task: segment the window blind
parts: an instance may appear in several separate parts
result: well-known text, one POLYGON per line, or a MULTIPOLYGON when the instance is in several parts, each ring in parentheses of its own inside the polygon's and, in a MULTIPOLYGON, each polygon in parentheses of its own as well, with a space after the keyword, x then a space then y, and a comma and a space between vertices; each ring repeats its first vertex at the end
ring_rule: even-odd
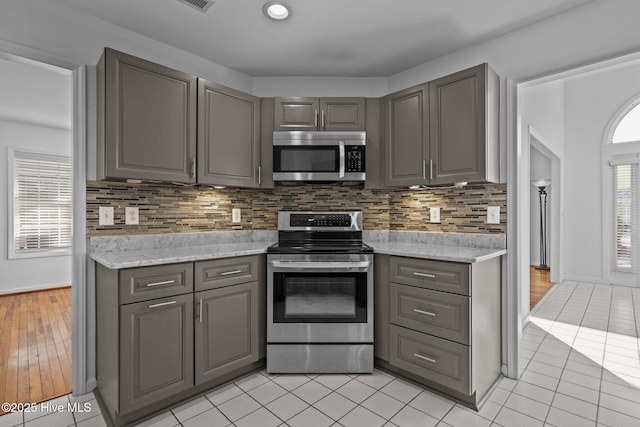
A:
POLYGON ((14 193, 13 207, 14 211, 14 250, 16 254, 28 251, 65 248, 71 247, 72 241, 72 167, 70 158, 61 156, 54 156, 15 152, 13 165, 14 193))
POLYGON ((614 265, 615 269, 624 271, 635 270, 635 266, 634 256, 637 244, 636 240, 637 214, 636 195, 638 190, 637 175, 637 164, 618 164, 613 166, 613 182, 615 229, 615 253, 614 265))

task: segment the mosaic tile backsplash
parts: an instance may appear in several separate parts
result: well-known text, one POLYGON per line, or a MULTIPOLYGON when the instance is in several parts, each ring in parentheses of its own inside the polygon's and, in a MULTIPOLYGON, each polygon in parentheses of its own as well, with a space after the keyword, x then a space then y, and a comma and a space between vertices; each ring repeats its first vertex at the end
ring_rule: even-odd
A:
POLYGON ((238 230, 273 230, 277 228, 277 210, 319 210, 358 209, 363 211, 365 230, 423 231, 438 231, 472 233, 506 233, 506 184, 471 185, 461 188, 369 190, 359 188, 317 185, 281 186, 271 189, 218 189, 160 184, 136 184, 116 182, 94 181, 87 183, 87 236, 238 230), (114 206, 114 226, 99 226, 98 221, 98 206, 114 206), (493 225, 486 223, 486 206, 501 206, 501 223, 493 225), (139 210, 139 225, 125 225, 125 207, 137 206, 139 210), (441 207, 441 224, 429 223, 429 207, 441 207), (241 208, 242 219, 240 224, 231 224, 231 208, 241 208))

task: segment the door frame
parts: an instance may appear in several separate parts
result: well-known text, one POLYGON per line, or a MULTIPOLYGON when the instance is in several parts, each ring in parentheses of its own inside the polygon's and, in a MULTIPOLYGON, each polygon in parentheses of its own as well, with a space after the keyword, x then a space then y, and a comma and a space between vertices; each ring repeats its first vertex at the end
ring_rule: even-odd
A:
POLYGON ((52 65, 72 71, 72 99, 73 169, 73 212, 72 275, 72 300, 71 305, 72 345, 71 365, 72 375, 72 395, 82 395, 92 390, 96 385, 94 364, 88 363, 88 349, 92 343, 88 342, 93 336, 87 333, 95 322, 88 323, 89 302, 94 300, 88 294, 87 277, 86 201, 86 191, 87 105, 86 100, 87 74, 85 65, 67 58, 3 40, 0 40, 0 56, 18 61, 34 61, 52 65))

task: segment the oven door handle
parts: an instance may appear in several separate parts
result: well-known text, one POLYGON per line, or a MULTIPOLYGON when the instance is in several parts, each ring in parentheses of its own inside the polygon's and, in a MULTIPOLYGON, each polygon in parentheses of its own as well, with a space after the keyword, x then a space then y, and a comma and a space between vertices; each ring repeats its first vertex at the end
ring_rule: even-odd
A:
POLYGON ((272 267, 280 270, 293 271, 323 270, 344 271, 366 271, 371 265, 371 261, 351 262, 317 262, 295 261, 269 261, 269 265, 272 267))

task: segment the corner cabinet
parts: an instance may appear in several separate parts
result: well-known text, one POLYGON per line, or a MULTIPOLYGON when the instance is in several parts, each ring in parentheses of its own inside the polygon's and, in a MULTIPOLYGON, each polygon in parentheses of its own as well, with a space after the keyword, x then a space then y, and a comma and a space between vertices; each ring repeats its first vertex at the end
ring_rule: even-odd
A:
POLYGON ((376 304, 376 358, 379 365, 451 396, 476 409, 501 375, 500 259, 496 258, 473 264, 379 255, 376 262, 384 266, 376 279, 377 298, 385 297, 385 303, 376 304))
POLYGON ((97 179, 139 179, 195 183, 197 84, 197 77, 107 48, 97 67, 97 112, 97 179))
POLYGON ((426 83, 388 95, 384 98, 385 110, 386 164, 386 186, 391 187, 418 185, 446 185, 461 182, 499 182, 499 78, 486 63, 426 83))
POLYGON ((275 97, 274 130, 280 131, 294 130, 319 131, 365 131, 365 98, 316 98, 294 97, 275 97))
POLYGON ((388 187, 405 186, 427 183, 426 164, 429 155, 428 114, 428 85, 420 85, 388 95, 384 98, 386 165, 385 170, 386 174, 385 182, 388 187))
POLYGON ((213 260, 113 270, 98 264, 96 271, 96 348, 97 396, 111 425, 129 425, 142 418, 262 366, 266 351, 266 293, 264 256, 243 256, 213 260))
POLYGON ((495 72, 486 64, 482 64, 429 82, 430 146, 430 159, 432 166, 430 185, 447 184, 458 182, 498 182, 499 175, 499 79, 495 72))
POLYGON ((198 78, 198 152, 197 179, 198 183, 244 187, 261 187, 260 129, 260 99, 250 95, 198 78))

